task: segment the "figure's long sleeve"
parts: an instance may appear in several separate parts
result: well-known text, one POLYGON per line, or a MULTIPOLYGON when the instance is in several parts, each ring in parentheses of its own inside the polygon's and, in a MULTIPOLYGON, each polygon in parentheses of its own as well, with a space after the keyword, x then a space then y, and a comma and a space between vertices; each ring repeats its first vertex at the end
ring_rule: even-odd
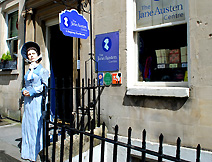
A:
POLYGON ((49 71, 45 69, 43 70, 42 79, 42 84, 46 85, 44 86, 48 86, 48 85, 49 71))
POLYGON ((45 86, 43 85, 48 86, 48 82, 49 74, 48 70, 45 69, 44 68, 40 74, 41 76, 41 82, 42 84, 38 86, 32 86, 34 87, 30 89, 29 92, 30 96, 32 96, 32 97, 36 95, 37 94, 41 93, 43 90, 43 86, 45 86))

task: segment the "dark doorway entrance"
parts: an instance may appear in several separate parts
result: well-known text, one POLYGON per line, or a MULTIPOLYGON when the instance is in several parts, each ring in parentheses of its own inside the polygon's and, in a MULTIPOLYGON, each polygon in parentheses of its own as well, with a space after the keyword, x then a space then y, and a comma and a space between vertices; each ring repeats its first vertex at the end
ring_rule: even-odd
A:
POLYGON ((70 89, 74 86, 73 85, 73 39, 74 38, 65 36, 60 30, 59 25, 55 25, 50 27, 50 54, 51 74, 51 83, 55 81, 56 81, 54 85, 52 85, 56 87, 54 88, 71 88, 64 92, 60 91, 56 91, 55 96, 55 97, 51 95, 52 100, 51 98, 51 106, 52 104, 54 106, 50 109, 55 109, 55 106, 57 106, 58 108, 59 119, 65 117, 66 120, 68 120, 73 108, 73 90, 70 89), (64 111, 62 112, 60 108, 60 107, 65 106, 65 113, 64 111), (55 103, 55 99, 57 103, 56 105, 55 103))

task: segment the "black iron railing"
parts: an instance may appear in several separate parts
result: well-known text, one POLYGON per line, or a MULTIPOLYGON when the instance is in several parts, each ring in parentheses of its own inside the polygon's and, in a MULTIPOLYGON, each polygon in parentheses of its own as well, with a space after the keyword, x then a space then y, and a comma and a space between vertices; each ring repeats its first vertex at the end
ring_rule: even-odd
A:
MULTIPOLYGON (((61 161, 63 161, 64 149, 64 141, 66 138, 65 133, 70 131, 66 128, 68 124, 72 128, 83 131, 87 130, 91 130, 91 120, 98 125, 96 126, 100 126, 100 96, 105 86, 100 86, 100 84, 96 84, 95 79, 91 82, 90 78, 87 81, 87 86, 84 85, 84 79, 82 79, 82 86, 80 87, 76 81, 77 85, 76 87, 67 87, 64 78, 61 79, 55 78, 55 86, 48 89, 49 97, 50 98, 51 91, 54 90, 55 92, 55 107, 53 110, 54 117, 53 121, 50 121, 50 103, 51 99, 49 99, 47 109, 45 105, 47 93, 47 87, 43 92, 43 102, 42 102, 44 122, 43 123, 44 132, 43 135, 43 145, 45 149, 44 154, 47 162, 48 158, 48 148, 50 141, 50 131, 53 130, 53 148, 52 153, 53 151, 52 160, 50 161, 55 161, 56 143, 58 139, 58 129, 61 136, 60 157, 61 161), (73 110, 74 105, 73 102, 73 96, 75 90, 76 98, 76 110, 73 110), (48 125, 52 125, 51 129, 48 125)), ((74 133, 77 133, 76 130, 74 133)), ((69 133, 72 134, 74 132, 69 133)))
MULTIPOLYGON (((58 127, 62 127, 66 130, 70 132, 70 147, 69 158, 69 162, 72 162, 73 142, 73 138, 74 134, 78 134, 80 135, 79 148, 79 157, 78 161, 81 162, 83 161, 82 155, 83 153, 83 136, 87 136, 90 138, 89 157, 89 162, 93 162, 93 150, 94 146, 93 143, 94 139, 97 139, 101 141, 101 153, 99 154, 100 158, 99 158, 101 162, 104 162, 105 158, 105 143, 108 143, 113 144, 113 154, 110 156, 113 156, 113 162, 117 162, 117 156, 119 152, 119 147, 123 147, 127 149, 126 161, 129 162, 131 161, 131 151, 134 150, 140 152, 140 160, 141 162, 145 162, 146 160, 147 155, 150 155, 156 157, 158 162, 161 162, 165 160, 173 161, 178 162, 188 162, 188 160, 185 160, 180 157, 181 149, 180 151, 181 147, 180 145, 181 141, 180 138, 177 139, 176 156, 171 156, 163 153, 163 137, 162 133, 159 137, 159 145, 158 152, 150 150, 146 148, 146 132, 147 131, 143 130, 143 137, 142 146, 136 146, 131 144, 131 134, 132 130, 130 127, 128 130, 128 142, 126 143, 118 141, 118 127, 116 124, 114 139, 105 138, 105 125, 103 122, 102 129, 102 135, 100 136, 94 134, 95 124, 92 120, 91 131, 89 132, 83 130, 79 130, 68 125, 58 124, 58 127)), ((201 149, 199 144, 196 149, 197 152, 196 157, 196 162, 200 162, 200 151, 201 149)), ((62 154, 62 149, 60 153, 61 155, 60 160, 61 162, 63 161, 62 154)), ((52 159, 53 162, 56 160, 52 159)))
MULTIPOLYGON (((73 138, 75 134, 79 134, 79 162, 83 161, 82 157, 83 151, 83 137, 86 136, 90 138, 89 157, 89 162, 94 161, 93 157, 94 139, 101 140, 101 151, 100 155, 101 162, 104 162, 105 152, 105 147, 106 143, 113 144, 113 154, 110 156, 113 156, 113 162, 117 162, 117 156, 119 152, 119 147, 123 147, 127 149, 126 161, 129 162, 131 161, 131 154, 132 150, 140 152, 140 161, 145 162, 148 155, 154 156, 160 162, 166 160, 180 162, 185 162, 189 161, 181 158, 181 139, 179 138, 177 139, 176 152, 176 156, 171 156, 163 153, 163 133, 159 137, 159 147, 157 152, 146 148, 146 130, 143 130, 142 146, 138 146, 132 145, 131 138, 132 130, 131 126, 128 130, 128 142, 125 143, 118 140, 118 125, 115 126, 115 130, 114 139, 105 138, 105 123, 102 124, 102 135, 95 135, 94 133, 95 125, 100 126, 100 96, 104 87, 99 85, 95 85, 95 80, 91 85, 89 78, 87 87, 84 86, 84 80, 83 78, 81 87, 69 88, 63 86, 60 88, 55 88, 55 91, 62 91, 61 101, 62 99, 61 105, 57 104, 61 102, 56 101, 55 115, 54 122, 50 121, 50 105, 49 103, 46 110, 45 103, 46 93, 43 94, 43 106, 44 114, 43 112, 44 120, 44 148, 45 148, 44 152, 45 162, 49 161, 48 148, 50 139, 49 135, 49 131, 53 129, 53 137, 52 158, 50 161, 55 162, 56 143, 58 139, 58 131, 59 129, 61 134, 60 153, 60 162, 64 162, 64 148, 65 132, 69 132, 68 133, 70 137, 69 154, 69 162, 72 162, 73 150, 73 138), (81 95, 75 98, 79 104, 76 109, 76 121, 75 116, 71 111, 69 121, 65 118, 65 104, 65 91, 72 91, 76 89, 76 94, 81 95), (58 116, 58 110, 62 111, 62 116, 58 116), (86 124, 85 122, 85 115, 88 119, 86 124), (87 97, 87 104, 84 103, 87 97), (97 118, 96 115, 96 107, 97 109, 97 118), (49 124, 53 125, 49 128, 49 124)), ((196 149, 196 162, 200 162, 200 152, 201 148, 199 144, 196 149)))
MULTIPOLYGON (((93 139, 97 139, 101 141, 101 151, 100 156, 101 162, 104 162, 105 150, 105 142, 113 144, 113 154, 110 156, 113 156, 113 162, 117 162, 117 156, 119 151, 119 147, 123 147, 127 149, 127 152, 126 161, 129 162, 131 161, 131 151, 133 150, 138 151, 141 153, 140 160, 141 162, 145 162, 146 161, 146 157, 147 155, 151 155, 157 158, 159 162, 163 162, 161 161, 167 160, 179 162, 188 162, 188 160, 185 160, 180 157, 181 147, 180 142, 181 144, 181 142, 180 138, 177 139, 176 156, 171 156, 163 153, 163 137, 162 133, 159 137, 159 145, 158 152, 150 150, 146 148, 146 130, 143 130, 143 137, 142 146, 136 146, 131 144, 131 134, 132 130, 131 126, 128 130, 128 142, 126 143, 118 141, 118 125, 115 126, 115 130, 114 139, 105 138, 105 123, 103 123, 102 128, 102 135, 100 136, 96 135, 93 133, 95 128, 94 122, 92 122, 91 133, 67 127, 70 131, 76 132, 80 134, 82 136, 89 136, 90 138, 89 158, 89 162, 93 162, 93 139)), ((196 162, 200 162, 200 152, 201 148, 199 144, 198 145, 196 149, 197 152, 196 157, 196 162)), ((81 162, 82 160, 82 150, 80 150, 79 153, 79 161, 81 162)), ((80 148, 82 148, 82 139, 81 137, 80 144, 80 148)), ((70 162, 73 160, 69 159, 70 162)))

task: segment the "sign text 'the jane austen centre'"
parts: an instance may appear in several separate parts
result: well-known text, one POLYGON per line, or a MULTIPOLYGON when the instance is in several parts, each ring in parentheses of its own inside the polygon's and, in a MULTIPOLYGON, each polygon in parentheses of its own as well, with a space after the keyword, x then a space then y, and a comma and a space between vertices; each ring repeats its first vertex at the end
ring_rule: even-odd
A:
POLYGON ((137 20, 136 22, 137 28, 141 27, 145 27, 150 26, 162 24, 172 22, 180 21, 184 21, 185 19, 185 8, 186 8, 185 4, 185 0, 137 0, 136 7, 136 16, 137 20))

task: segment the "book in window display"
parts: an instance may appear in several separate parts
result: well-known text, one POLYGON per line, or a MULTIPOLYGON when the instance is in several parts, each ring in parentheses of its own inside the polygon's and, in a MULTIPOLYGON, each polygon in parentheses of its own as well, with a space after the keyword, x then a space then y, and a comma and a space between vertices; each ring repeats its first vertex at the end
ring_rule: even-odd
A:
POLYGON ((166 66, 165 65, 169 63, 169 51, 171 50, 167 49, 162 49, 158 50, 155 50, 157 59, 157 62, 158 66, 156 67, 161 68, 165 68, 166 66))
POLYGON ((171 64, 180 63, 181 61, 180 50, 178 49, 174 49, 170 51, 169 56, 169 63, 171 64))
POLYGON ((187 63, 187 47, 182 47, 180 48, 181 56, 181 62, 183 63, 187 63))

